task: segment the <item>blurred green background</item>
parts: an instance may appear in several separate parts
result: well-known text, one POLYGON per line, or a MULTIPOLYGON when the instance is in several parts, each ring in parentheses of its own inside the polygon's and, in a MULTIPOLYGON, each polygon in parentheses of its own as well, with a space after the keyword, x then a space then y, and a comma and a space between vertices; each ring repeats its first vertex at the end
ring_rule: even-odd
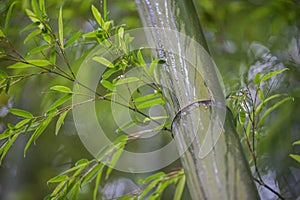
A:
MULTIPOLYGON (((271 87, 270 93, 283 93, 293 96, 296 100, 286 103, 273 113, 266 123, 265 129, 258 143, 259 168, 263 171, 264 177, 270 185, 281 191, 282 195, 290 199, 295 199, 300 196, 300 164, 289 157, 289 153, 300 154, 300 147, 292 146, 293 141, 300 140, 300 1, 293 0, 194 0, 211 53, 222 75, 227 95, 244 86, 244 81, 253 79, 254 74, 259 71, 265 72, 283 66, 291 69, 265 87, 271 87)), ((36 145, 30 148, 26 158, 23 157, 23 149, 29 137, 19 138, 0 167, 0 199, 41 199, 52 190, 53 186, 46 184, 47 180, 69 167, 81 158, 92 158, 82 144, 76 133, 70 113, 58 137, 54 135, 54 123, 47 130, 38 141, 36 145)), ((0 131, 4 129, 6 122, 15 123, 18 119, 10 115, 5 115, 5 108, 11 106, 31 111, 35 114, 39 114, 49 102, 40 99, 54 94, 50 92, 45 92, 49 86, 62 80, 41 76, 26 81, 11 89, 9 96, 1 94, 0 99, 1 108, 0 131)), ((46 5, 48 14, 54 27, 57 27, 57 19, 59 7, 63 4, 64 12, 65 36, 69 37, 79 30, 86 32, 93 30, 94 24, 90 8, 92 3, 99 7, 99 1, 88 0, 84 1, 76 0, 47 0, 46 5)), ((19 33, 30 22, 22 9, 29 7, 30 2, 26 0, 20 0, 13 11, 7 34, 16 48, 22 52, 36 45, 32 41, 24 45, 23 41, 28 32, 19 33)), ((108 2, 109 17, 114 20, 116 25, 126 24, 127 28, 141 27, 141 23, 133 0, 114 0, 108 2)), ((89 45, 80 43, 68 50, 68 55, 72 58, 71 62, 72 66, 79 66, 89 45)), ((4 20, 9 6, 14 0, 1 0, 0 5, 0 26, 4 26, 4 20)), ((107 132, 114 132, 116 128, 114 123, 107 120, 107 132)), ((130 176, 133 180, 145 175, 131 175, 119 173, 115 173, 115 177, 130 176)), ((89 188, 85 188, 81 199, 89 199, 89 188)), ((105 105, 102 111, 110 120, 109 106, 105 105)), ((271 194, 262 190, 265 199, 277 199, 271 194)), ((1 70, 10 63, 1 59, 1 70)), ((178 166, 178 162, 166 169, 166 170, 178 166)), ((167 193, 164 199, 168 199, 167 193)))

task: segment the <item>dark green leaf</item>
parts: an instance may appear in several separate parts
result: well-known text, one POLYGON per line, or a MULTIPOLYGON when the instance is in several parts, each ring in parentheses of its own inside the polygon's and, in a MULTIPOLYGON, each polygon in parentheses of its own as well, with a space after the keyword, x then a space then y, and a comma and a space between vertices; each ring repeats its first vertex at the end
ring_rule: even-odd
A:
POLYGON ((5 93, 8 94, 11 82, 11 78, 8 78, 6 82, 5 93))
POLYGON ((30 112, 23 110, 13 108, 9 110, 10 112, 11 113, 17 116, 23 117, 26 118, 33 118, 33 116, 30 112))

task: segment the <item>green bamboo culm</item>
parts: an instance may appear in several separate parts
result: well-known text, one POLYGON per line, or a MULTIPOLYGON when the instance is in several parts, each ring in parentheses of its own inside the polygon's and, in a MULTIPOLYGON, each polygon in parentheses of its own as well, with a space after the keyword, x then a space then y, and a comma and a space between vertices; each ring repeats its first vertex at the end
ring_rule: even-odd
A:
POLYGON ((155 42, 157 57, 166 61, 163 67, 157 69, 157 71, 160 83, 163 87, 163 94, 167 101, 167 106, 170 117, 173 119, 172 126, 172 131, 175 137, 179 153, 181 154, 181 161, 185 171, 187 179, 187 185, 192 199, 207 199, 211 200, 220 199, 252 199, 259 199, 258 193, 251 174, 248 164, 246 160, 233 122, 231 113, 226 107, 223 92, 217 71, 211 58, 209 52, 196 10, 192 0, 135 0, 144 27, 153 27, 157 28, 146 34, 148 39, 155 42), (179 32, 176 37, 170 36, 169 28, 179 32), (186 35, 188 39, 182 39, 182 35, 186 35), (194 45, 193 41, 199 44, 200 47, 194 45), (188 58, 194 61, 189 62, 188 58))

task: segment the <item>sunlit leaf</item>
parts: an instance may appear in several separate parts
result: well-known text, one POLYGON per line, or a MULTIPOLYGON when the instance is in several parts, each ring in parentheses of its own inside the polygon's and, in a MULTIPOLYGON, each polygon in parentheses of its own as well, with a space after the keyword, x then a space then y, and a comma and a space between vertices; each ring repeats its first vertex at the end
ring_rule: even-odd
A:
POLYGON ((93 5, 92 6, 92 12, 95 19, 101 28, 102 27, 104 26, 104 21, 100 13, 97 8, 93 5))
POLYGON ((154 98, 160 97, 160 94, 158 93, 152 93, 154 94, 150 94, 139 97, 134 99, 135 104, 136 103, 140 102, 147 101, 154 98))
MULTIPOLYGON (((87 183, 94 179, 96 177, 100 170, 102 171, 102 170, 104 166, 102 163, 98 163, 95 167, 91 168, 86 174, 85 172, 85 176, 83 180, 82 179, 82 184, 87 183)), ((100 173, 102 173, 101 171, 100 173)))
POLYGON ((165 175, 165 173, 163 172, 159 172, 157 173, 156 173, 148 177, 141 182, 143 184, 147 183, 148 182, 152 181, 156 179, 159 179, 165 175))
POLYGON ((41 15, 38 5, 36 0, 31 0, 31 4, 33 11, 35 14, 35 15, 40 17, 41 15))
POLYGON ((64 93, 68 93, 68 94, 72 93, 71 89, 65 86, 58 85, 54 86, 53 86, 49 89, 57 91, 64 93))
POLYGON ((289 154, 289 156, 295 160, 299 163, 300 163, 300 155, 293 154, 289 154))
POLYGON ((295 145, 300 145, 300 140, 296 141, 292 144, 295 145))
POLYGON ((32 120, 31 118, 28 118, 24 119, 19 122, 15 125, 15 129, 16 127, 17 129, 23 126, 32 120))
POLYGON ((35 23, 35 22, 39 22, 40 21, 37 17, 31 10, 27 9, 25 9, 25 11, 27 15, 30 19, 31 21, 35 23))
POLYGON ((33 65, 36 66, 44 67, 45 66, 51 65, 51 62, 47 60, 27 60, 28 63, 33 65))
POLYGON ((23 117, 26 118, 33 118, 33 116, 30 112, 23 110, 13 108, 9 110, 10 112, 11 113, 17 116, 23 117))

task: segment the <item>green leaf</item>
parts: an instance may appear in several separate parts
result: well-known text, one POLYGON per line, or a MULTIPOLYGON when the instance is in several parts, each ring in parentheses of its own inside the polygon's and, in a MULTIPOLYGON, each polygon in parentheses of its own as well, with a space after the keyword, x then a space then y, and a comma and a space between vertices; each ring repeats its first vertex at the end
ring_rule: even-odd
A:
POLYGON ((38 53, 44 52, 42 51, 50 48, 49 45, 41 45, 43 46, 39 46, 37 47, 32 49, 28 54, 31 55, 38 53))
POLYGON ((295 145, 300 145, 300 140, 296 141, 292 144, 295 145))
POLYGON ((46 11, 45 4, 44 0, 39 0, 39 2, 40 12, 41 10, 43 14, 46 15, 46 11))
POLYGON ((0 151, 0 163, 1 165, 2 161, 6 155, 8 151, 18 137, 19 135, 19 133, 17 133, 15 134, 1 146, 0 151))
POLYGON ((260 88, 258 88, 259 98, 261 101, 264 101, 265 99, 263 92, 260 88))
POLYGON ((55 131, 55 135, 58 135, 58 133, 61 127, 64 122, 64 120, 69 110, 64 111, 66 112, 61 113, 57 121, 55 131))
POLYGON ((51 65, 51 62, 47 60, 27 60, 28 63, 32 65, 42 67, 46 66, 51 65))
POLYGON ((19 32, 22 33, 25 31, 29 30, 33 28, 40 28, 38 27, 42 24, 40 23, 42 22, 39 21, 35 22, 31 24, 28 25, 19 32))
POLYGON ((254 78, 254 84, 258 85, 259 84, 260 84, 261 77, 261 73, 260 72, 256 74, 254 78))
POLYGON ((31 10, 27 9, 25 9, 25 11, 27 15, 30 19, 31 21, 35 23, 36 22, 40 22, 40 21, 37 17, 31 10))
POLYGON ((31 65, 26 63, 20 62, 18 62, 14 64, 7 67, 9 69, 20 69, 33 67, 35 67, 31 65))
POLYGON ((0 71, 0 79, 4 79, 8 77, 8 74, 5 72, 1 70, 0 71))
POLYGON ((44 131, 51 121, 53 117, 55 114, 55 112, 51 112, 53 113, 49 113, 48 117, 42 122, 39 124, 34 132, 31 136, 24 149, 24 158, 26 155, 26 153, 29 147, 31 146, 32 142, 35 142, 44 131))
POLYGON ((36 0, 31 0, 31 4, 33 11, 34 12, 36 16, 40 17, 41 15, 38 5, 36 0))
POLYGON ((273 95, 264 100, 263 102, 259 104, 255 112, 256 115, 258 115, 262 110, 265 106, 265 104, 271 100, 282 96, 281 94, 277 94, 273 95))
POLYGON ((108 81, 103 79, 102 78, 101 83, 106 89, 107 89, 111 91, 114 91, 114 86, 112 85, 113 84, 108 81))
POLYGON ((5 91, 6 94, 8 94, 11 82, 11 78, 8 78, 6 82, 5 91))
POLYGON ((30 112, 23 110, 13 108, 9 110, 10 112, 11 113, 17 116, 19 116, 25 118, 33 118, 33 116, 30 112))
POLYGON ((73 44, 82 34, 82 31, 79 31, 75 34, 66 42, 64 47, 66 48, 73 44))
POLYGON ((109 166, 106 172, 106 174, 105 179, 107 180, 112 171, 114 167, 118 161, 123 151, 125 145, 122 145, 114 154, 111 161, 109 166))
MULTIPOLYGON (((6 13, 5 24, 4 29, 6 32, 9 24, 9 21, 11 17, 13 9, 14 6, 18 3, 20 2, 14 1, 9 7, 8 11, 6 13)), ((0 36, 1 38, 1 34, 0 36)))
POLYGON ((112 74, 115 74, 113 73, 120 71, 116 68, 112 68, 108 70, 102 75, 103 80, 104 79, 108 79, 112 74))
POLYGON ((100 63, 105 66, 109 68, 114 68, 114 64, 105 58, 98 56, 96 56, 92 59, 95 61, 100 63))
POLYGON ((68 93, 68 94, 72 93, 71 89, 65 86, 57 85, 52 87, 49 89, 56 91, 57 91, 64 93, 68 93))
POLYGON ((156 99, 148 101, 147 101, 138 105, 137 104, 137 109, 142 109, 154 106, 155 105, 161 104, 162 105, 164 104, 164 100, 160 98, 156 99))
POLYGON ((127 78, 123 78, 118 80, 115 84, 116 86, 119 85, 126 84, 134 82, 141 80, 140 79, 136 77, 129 77, 127 78))
POLYGON ((49 61, 54 64, 56 63, 56 50, 54 46, 51 50, 50 57, 49 56, 49 61))
POLYGON ((93 200, 97 200, 97 196, 100 182, 103 171, 104 170, 100 170, 97 175, 96 177, 94 190, 93 193, 93 200))
POLYGON ((122 27, 121 26, 118 30, 118 34, 119 40, 123 40, 124 36, 124 28, 122 27))
MULTIPOLYGON (((83 178, 82 184, 87 183, 94 179, 97 174, 97 172, 98 174, 100 170, 102 171, 104 167, 105 166, 101 163, 98 163, 95 167, 91 168, 85 175, 84 180, 83 178)), ((101 171, 100 173, 102 173, 101 171)))
POLYGON ((100 13, 97 8, 93 5, 92 6, 92 12, 95 19, 101 28, 102 27, 104 26, 104 21, 100 13))
POLYGON ((15 125, 15 129, 16 127, 17 129, 22 127, 33 119, 29 118, 25 118, 27 119, 24 119, 19 122, 15 125))
POLYGON ((63 104, 67 101, 72 97, 72 94, 69 94, 60 98, 56 101, 48 108, 46 112, 47 112, 51 111, 55 109, 59 106, 63 104))
POLYGON ((42 32, 41 31, 40 29, 37 29, 33 31, 29 34, 27 36, 24 40, 24 44, 26 44, 29 40, 38 35, 42 32))
POLYGON ((289 154, 289 156, 295 160, 299 163, 300 163, 300 155, 293 154, 289 154))
POLYGON ((152 93, 154 94, 150 94, 136 98, 134 100, 135 103, 146 101, 154 98, 160 97, 160 94, 156 93, 152 93))
POLYGON ((3 132, 1 133, 0 134, 0 140, 6 139, 7 138, 11 136, 13 132, 11 130, 7 129, 3 132))
POLYGON ((62 7, 60 7, 58 20, 59 30, 58 28, 59 32, 59 36, 60 46, 63 50, 64 46, 63 35, 63 18, 62 11, 62 7))
POLYGON ((261 82, 263 82, 278 74, 283 72, 289 69, 287 68, 282 68, 284 69, 277 70, 269 73, 265 75, 261 78, 261 82))
POLYGON ((244 110, 241 110, 239 114, 239 120, 240 124, 244 124, 246 121, 246 114, 244 110))
POLYGON ((287 97, 278 102, 268 109, 266 111, 261 118, 258 124, 258 126, 261 126, 264 122, 265 120, 269 115, 272 111, 279 107, 279 106, 287 101, 292 100, 293 102, 294 98, 292 97, 287 97))
POLYGON ((165 176, 165 173, 163 172, 160 172, 156 173, 148 177, 141 182, 143 184, 147 183, 148 182, 152 181, 156 179, 161 179, 161 177, 165 176))
POLYGON ((78 199, 79 191, 81 184, 80 182, 76 182, 72 188, 70 193, 72 194, 71 197, 71 199, 75 199, 74 200, 78 199))
POLYGON ((125 123, 119 127, 118 128, 116 131, 116 133, 118 133, 136 124, 137 123, 133 120, 131 120, 125 123))
POLYGON ((66 181, 70 178, 68 176, 64 175, 59 175, 55 177, 54 177, 47 181, 47 184, 52 183, 56 183, 64 181, 66 181))
POLYGON ((0 30, 0 38, 3 37, 5 37, 5 35, 1 29, 0 30))
MULTIPOLYGON (((66 184, 67 186, 66 182, 68 181, 62 181, 64 182, 60 182, 53 191, 50 196, 53 197, 55 197, 61 190, 65 190, 66 188, 66 184)), ((53 200, 53 198, 50 199, 53 200)))
POLYGON ((174 196, 174 200, 180 200, 184 189, 185 183, 185 175, 183 175, 181 179, 180 179, 178 184, 177 185, 174 196))

